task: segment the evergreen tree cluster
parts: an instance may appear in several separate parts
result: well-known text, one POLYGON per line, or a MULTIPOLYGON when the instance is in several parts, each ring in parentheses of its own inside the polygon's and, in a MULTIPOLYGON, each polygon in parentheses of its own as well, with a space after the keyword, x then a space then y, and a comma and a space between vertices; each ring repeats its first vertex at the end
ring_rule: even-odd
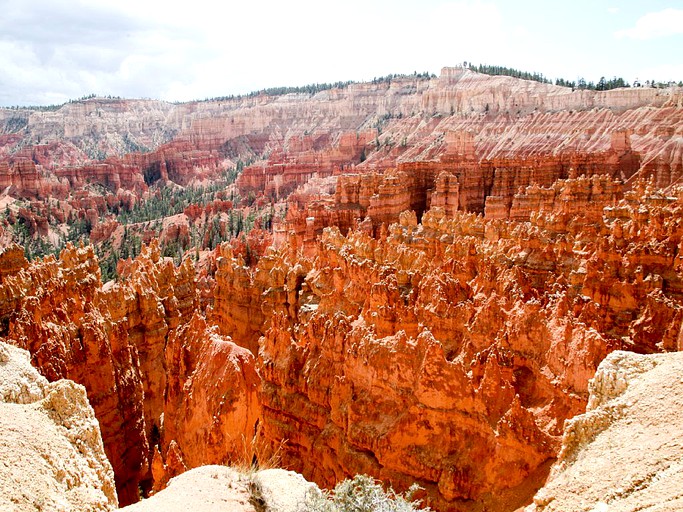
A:
MULTIPOLYGON (((471 70, 481 73, 491 75, 502 75, 549 84, 553 83, 549 78, 545 77, 542 73, 521 71, 516 69, 502 66, 481 65, 483 64, 475 65, 471 63, 465 67, 471 70)), ((630 87, 630 84, 622 78, 614 77, 611 79, 606 79, 603 75, 597 83, 592 82, 588 82, 583 78, 573 81, 561 78, 555 79, 554 84, 559 86, 568 87, 574 89, 604 91, 617 88, 630 87)))
POLYGON ((436 75, 425 71, 426 72, 419 73, 415 71, 411 74, 390 74, 385 76, 377 77, 373 78, 372 83, 375 84, 386 83, 390 83, 394 80, 399 79, 409 79, 413 78, 422 79, 427 79, 436 78, 436 75))
MULTIPOLYGON (((11 110, 29 110, 46 112, 44 111, 56 111, 63 107, 64 105, 82 102, 90 99, 94 99, 98 97, 96 94, 92 93, 91 94, 85 95, 77 99, 71 99, 66 102, 60 104, 42 105, 20 106, 16 105, 7 107, 1 107, 11 110)), ((119 100, 123 98, 118 96, 107 95, 102 98, 119 100)))
POLYGON ((608 80, 602 77, 597 83, 590 82, 586 82, 584 78, 581 78, 577 81, 571 81, 563 79, 556 79, 555 84, 560 86, 569 87, 573 89, 602 91, 620 88, 627 88, 632 86, 622 78, 612 77, 614 78, 608 80))
MULTIPOLYGON (((185 208, 193 204, 204 206, 215 200, 219 192, 223 191, 226 187, 234 182, 244 166, 243 162, 239 161, 236 167, 226 170, 223 174, 222 179, 204 187, 196 187, 178 188, 164 187, 159 189, 146 200, 138 202, 129 210, 123 210, 116 206, 112 213, 117 214, 118 222, 125 225, 143 222, 147 222, 182 213, 185 208)), ((231 200, 235 201, 239 199, 232 195, 231 200)))
POLYGON ((546 78, 542 73, 521 71, 516 69, 507 67, 482 64, 476 66, 471 63, 467 67, 471 70, 480 73, 497 76, 502 75, 527 80, 531 80, 543 83, 550 84, 552 83, 550 79, 546 78))
POLYGON ((207 102, 226 101, 247 98, 252 98, 260 96, 279 96, 292 93, 313 95, 323 91, 338 88, 343 89, 354 83, 353 81, 339 81, 332 83, 317 83, 300 86, 286 86, 267 88, 256 91, 243 95, 232 95, 207 98, 200 101, 207 102))

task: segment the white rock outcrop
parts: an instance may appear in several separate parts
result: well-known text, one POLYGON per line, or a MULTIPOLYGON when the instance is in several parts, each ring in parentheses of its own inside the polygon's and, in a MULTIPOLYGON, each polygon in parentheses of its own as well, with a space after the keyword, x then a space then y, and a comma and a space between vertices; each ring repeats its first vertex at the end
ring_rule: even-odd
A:
POLYGON ((98 422, 88 401, 84 387, 68 380, 50 383, 31 366, 28 351, 0 342, 0 511, 48 511, 53 512, 110 511, 118 507, 112 468, 105 455, 98 422))
POLYGON ((601 363, 595 376, 590 383, 590 398, 586 413, 566 421, 562 450, 545 486, 536 494, 533 505, 526 508, 527 512, 569 512, 592 511, 609 512, 646 511, 650 512, 683 510, 683 361, 683 353, 644 355, 618 351, 612 353, 601 363))
POLYGON ((242 472, 226 466, 208 465, 192 469, 170 480, 166 488, 147 499, 120 509, 126 512, 189 512, 298 512, 305 511, 306 493, 310 491, 320 491, 315 484, 307 481, 299 474, 281 469, 269 469, 256 472, 242 472))

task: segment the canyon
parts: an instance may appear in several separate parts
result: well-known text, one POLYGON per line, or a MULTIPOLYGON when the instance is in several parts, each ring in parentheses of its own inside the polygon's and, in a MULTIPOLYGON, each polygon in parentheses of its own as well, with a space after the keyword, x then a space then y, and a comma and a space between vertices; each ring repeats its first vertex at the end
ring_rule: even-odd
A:
MULTIPOLYGON (((47 380, 70 379, 84 386, 100 427, 105 454, 113 467, 119 504, 127 505, 164 488, 172 477, 204 465, 278 464, 327 489, 355 474, 366 473, 402 492, 415 482, 422 487, 418 497, 435 510, 512 511, 534 502, 538 510, 558 510, 539 491, 556 459, 567 467, 567 438, 576 416, 596 408, 589 384, 602 361, 617 350, 646 354, 679 351, 683 341, 683 89, 633 88, 596 92, 478 73, 460 67, 443 69, 438 77, 406 76, 308 93, 266 94, 181 104, 144 100, 87 99, 50 111, 0 109, 0 184, 4 209, 0 237, 0 341, 29 351, 32 363, 47 380), (27 241, 57 248, 38 258, 15 243, 27 241), (152 203, 170 209, 143 218, 133 215, 152 203), (141 247, 133 253, 126 244, 138 236, 141 247), (71 236, 87 223, 86 237, 71 236), (111 276, 100 265, 111 260, 111 276)), ((554 468, 547 496, 566 485, 554 468)))

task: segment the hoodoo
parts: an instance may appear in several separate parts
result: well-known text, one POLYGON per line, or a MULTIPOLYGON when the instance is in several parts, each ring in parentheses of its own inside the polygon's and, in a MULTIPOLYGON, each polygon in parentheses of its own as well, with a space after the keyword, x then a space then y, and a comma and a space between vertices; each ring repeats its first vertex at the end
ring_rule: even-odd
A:
MULTIPOLYGON (((655 459, 613 480, 621 487, 599 497, 594 475, 605 469, 588 459, 610 457, 610 440, 643 435, 629 431, 629 417, 652 419, 639 403, 650 380, 654 397, 677 366, 671 355, 635 356, 680 350, 683 338, 683 93, 680 87, 589 90, 476 72, 468 67, 444 68, 439 77, 414 74, 372 81, 186 103, 90 98, 50 110, 0 108, 0 337, 2 353, 25 349, 36 371, 37 404, 56 393, 96 418, 107 460, 94 449, 82 486, 93 486, 98 510, 114 506, 111 469, 121 506, 158 492, 155 502, 174 499, 197 475, 239 483, 238 500, 250 492, 236 471, 211 467, 172 479, 202 465, 281 466, 326 489, 357 474, 366 474, 401 493, 417 482, 423 502, 438 511, 578 510, 577 502, 619 507, 643 490, 643 503, 655 503, 660 487, 676 470, 655 459)), ((644 444, 666 457, 660 425, 644 444)), ((25 412, 58 425, 41 404, 25 412)), ((667 486, 665 499, 678 500, 667 486)))

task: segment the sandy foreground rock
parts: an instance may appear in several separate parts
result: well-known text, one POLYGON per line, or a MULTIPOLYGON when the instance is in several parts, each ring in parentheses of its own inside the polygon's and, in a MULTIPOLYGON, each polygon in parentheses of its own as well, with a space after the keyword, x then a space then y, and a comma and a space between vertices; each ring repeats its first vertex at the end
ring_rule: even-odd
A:
POLYGON ((166 512, 221 512, 225 511, 240 512, 296 512, 302 510, 308 489, 317 489, 316 485, 306 481, 302 476, 296 473, 279 469, 272 469, 260 471, 253 474, 245 474, 227 466, 210 465, 193 469, 172 479, 164 490, 145 500, 120 509, 127 512, 150 512, 162 510, 166 512))
POLYGON ((98 423, 82 386, 66 379, 50 383, 30 365, 28 352, 0 342, 0 511, 101 511, 114 510, 118 507, 112 468, 105 455, 98 423))
POLYGON ((538 492, 527 512, 592 511, 596 512, 629 511, 666 511, 683 510, 683 430, 679 427, 683 422, 683 354, 677 353, 645 356, 627 352, 618 351, 609 355, 601 364, 590 386, 591 396, 586 413, 566 422, 562 451, 545 487, 538 492))

